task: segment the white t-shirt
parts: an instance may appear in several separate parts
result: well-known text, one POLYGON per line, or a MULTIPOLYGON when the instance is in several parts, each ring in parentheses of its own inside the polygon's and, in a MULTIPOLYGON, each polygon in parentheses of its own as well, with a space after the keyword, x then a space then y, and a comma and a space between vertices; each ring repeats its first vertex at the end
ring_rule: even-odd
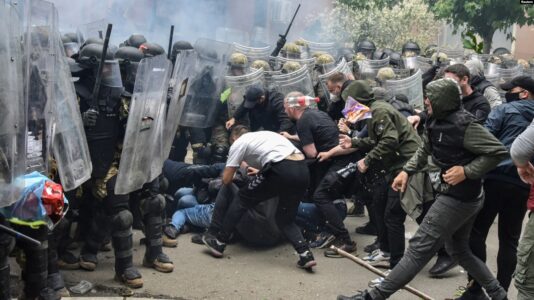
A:
POLYGON ((301 153, 289 140, 277 133, 269 131, 259 131, 257 132, 250 132, 243 135, 234 142, 230 148, 226 167, 240 167, 240 163, 244 161, 253 168, 260 169, 269 162, 278 162, 283 160, 288 156, 294 153, 301 153))

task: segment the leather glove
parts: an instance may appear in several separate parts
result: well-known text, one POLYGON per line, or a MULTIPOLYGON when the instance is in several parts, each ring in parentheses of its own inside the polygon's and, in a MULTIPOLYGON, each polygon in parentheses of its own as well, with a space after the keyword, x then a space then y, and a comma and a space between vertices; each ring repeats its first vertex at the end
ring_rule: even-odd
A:
POLYGON ((99 112, 93 109, 89 109, 83 113, 82 114, 82 118, 84 127, 94 127, 96 124, 98 118, 99 112))

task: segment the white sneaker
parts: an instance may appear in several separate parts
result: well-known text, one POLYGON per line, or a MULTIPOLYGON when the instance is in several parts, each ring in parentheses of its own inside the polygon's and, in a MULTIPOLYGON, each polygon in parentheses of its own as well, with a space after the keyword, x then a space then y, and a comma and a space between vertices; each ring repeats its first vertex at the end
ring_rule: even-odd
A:
MULTIPOLYGON (((380 285, 384 280, 384 278, 383 277, 379 277, 369 282, 368 285, 370 288, 374 288, 380 285)), ((383 273, 387 276, 391 271, 392 270, 387 270, 383 273)))
POLYGON ((390 255, 387 253, 383 252, 379 249, 377 249, 370 255, 364 258, 370 265, 376 267, 389 268, 390 266, 390 255))

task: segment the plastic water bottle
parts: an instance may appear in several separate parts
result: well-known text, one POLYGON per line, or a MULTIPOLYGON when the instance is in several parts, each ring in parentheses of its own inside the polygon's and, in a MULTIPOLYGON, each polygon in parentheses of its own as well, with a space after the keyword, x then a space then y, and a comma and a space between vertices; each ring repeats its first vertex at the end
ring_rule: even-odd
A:
POLYGON ((297 106, 303 107, 307 107, 311 105, 315 105, 320 102, 320 98, 316 97, 306 96, 300 96, 298 97, 289 97, 288 99, 288 103, 290 107, 299 107, 297 106))

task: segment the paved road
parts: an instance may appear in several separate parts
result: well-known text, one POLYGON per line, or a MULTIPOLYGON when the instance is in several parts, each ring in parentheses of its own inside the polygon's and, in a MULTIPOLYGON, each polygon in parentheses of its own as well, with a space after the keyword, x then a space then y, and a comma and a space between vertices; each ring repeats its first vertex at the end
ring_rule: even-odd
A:
MULTIPOLYGON (((204 247, 190 242, 191 234, 180 236, 178 248, 165 250, 175 264, 175 271, 170 274, 162 274, 141 266, 144 249, 138 244, 143 233, 136 231, 134 236, 135 240, 135 263, 140 269, 145 281, 145 287, 135 291, 135 296, 142 297, 200 299, 334 299, 338 293, 351 293, 366 287, 368 282, 377 277, 347 259, 324 258, 321 251, 314 251, 318 264, 315 273, 308 273, 295 267, 297 256, 288 244, 268 249, 257 249, 238 244, 228 246, 225 258, 215 259, 208 255, 204 247)), ((113 262, 111 252, 101 254, 98 269, 93 272, 76 271, 64 273, 68 285, 73 285, 83 279, 91 281, 97 285, 96 290, 87 296, 119 296, 121 286, 113 281, 113 262)), ((465 273, 458 267, 451 271, 446 278, 432 279, 427 276, 428 265, 411 284, 438 299, 450 298, 457 288, 466 283, 465 273)), ((496 271, 495 260, 497 244, 495 226, 491 230, 488 246, 490 269, 496 271)), ((352 234, 358 243, 360 257, 362 247, 372 241, 374 237, 352 234)), ((352 232, 356 226, 365 222, 367 218, 348 218, 346 223, 352 232)), ((401 290, 390 299, 416 299, 416 297, 401 290)), ((408 221, 407 231, 409 236, 417 228, 413 222, 408 221)), ((516 292, 513 288, 510 292, 510 299, 516 299, 516 292)))

